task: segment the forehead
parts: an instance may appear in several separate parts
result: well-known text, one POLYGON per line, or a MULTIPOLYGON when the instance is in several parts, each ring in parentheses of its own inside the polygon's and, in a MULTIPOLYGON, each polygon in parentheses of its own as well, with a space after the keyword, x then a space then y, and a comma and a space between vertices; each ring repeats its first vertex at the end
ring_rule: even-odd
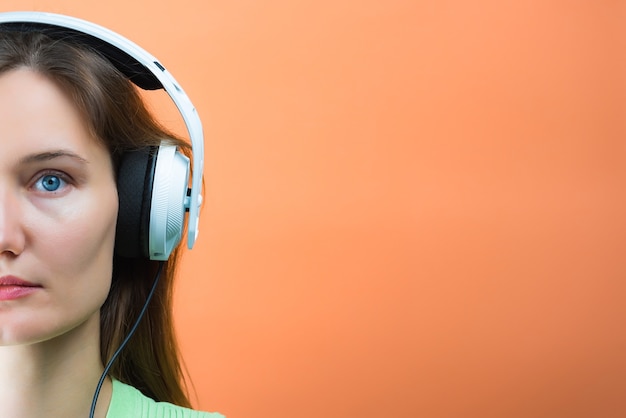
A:
POLYGON ((88 158, 99 158, 105 147, 90 134, 86 121, 66 94, 53 82, 46 77, 30 69, 21 68, 0 73, 0 154, 16 157, 50 148, 65 148, 88 158))

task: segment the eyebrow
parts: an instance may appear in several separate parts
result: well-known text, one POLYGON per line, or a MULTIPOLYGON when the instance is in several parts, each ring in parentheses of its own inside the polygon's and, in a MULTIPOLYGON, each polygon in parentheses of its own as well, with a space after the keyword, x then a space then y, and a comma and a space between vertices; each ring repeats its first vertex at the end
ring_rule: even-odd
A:
POLYGON ((60 150, 55 150, 32 154, 26 156, 19 160, 21 164, 25 164, 41 162, 48 161, 64 157, 68 157, 81 163, 86 163, 87 165, 88 161, 74 152, 68 150, 58 149, 60 150))

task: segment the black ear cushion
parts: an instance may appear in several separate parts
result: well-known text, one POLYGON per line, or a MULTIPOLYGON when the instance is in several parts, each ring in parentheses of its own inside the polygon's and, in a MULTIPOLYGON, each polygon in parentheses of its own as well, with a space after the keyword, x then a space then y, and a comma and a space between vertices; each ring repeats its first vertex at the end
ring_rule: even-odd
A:
POLYGON ((156 148, 147 148, 129 152, 122 157, 117 174, 117 186, 119 205, 116 231, 115 254, 121 256, 131 258, 148 257, 150 211, 154 173, 156 148))

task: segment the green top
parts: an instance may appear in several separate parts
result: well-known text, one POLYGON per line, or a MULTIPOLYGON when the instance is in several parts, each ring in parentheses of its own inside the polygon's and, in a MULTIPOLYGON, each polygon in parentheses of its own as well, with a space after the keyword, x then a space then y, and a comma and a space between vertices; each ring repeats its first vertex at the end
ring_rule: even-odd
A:
POLYGON ((138 390, 117 380, 113 379, 113 383, 112 398, 106 418, 224 418, 222 414, 196 411, 164 402, 157 402, 144 395, 138 390))

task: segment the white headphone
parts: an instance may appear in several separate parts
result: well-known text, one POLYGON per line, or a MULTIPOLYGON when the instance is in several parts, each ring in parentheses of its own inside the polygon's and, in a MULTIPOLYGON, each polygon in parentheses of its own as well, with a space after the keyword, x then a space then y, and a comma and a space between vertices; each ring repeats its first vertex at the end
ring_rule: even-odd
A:
POLYGON ((124 156, 118 175, 118 194, 120 199, 116 243, 116 254, 128 257, 148 257, 153 260, 166 260, 182 238, 185 212, 189 212, 187 246, 192 249, 198 234, 199 209, 202 202, 201 188, 204 160, 203 132, 201 122, 195 108, 178 83, 158 60, 136 44, 116 33, 98 25, 76 18, 55 14, 39 12, 0 12, 0 31, 17 31, 40 32, 59 39, 69 37, 98 51, 140 88, 151 90, 163 88, 170 96, 182 116, 191 140, 193 164, 192 187, 188 189, 190 168, 189 159, 171 145, 162 144, 155 153, 148 150, 124 156))

